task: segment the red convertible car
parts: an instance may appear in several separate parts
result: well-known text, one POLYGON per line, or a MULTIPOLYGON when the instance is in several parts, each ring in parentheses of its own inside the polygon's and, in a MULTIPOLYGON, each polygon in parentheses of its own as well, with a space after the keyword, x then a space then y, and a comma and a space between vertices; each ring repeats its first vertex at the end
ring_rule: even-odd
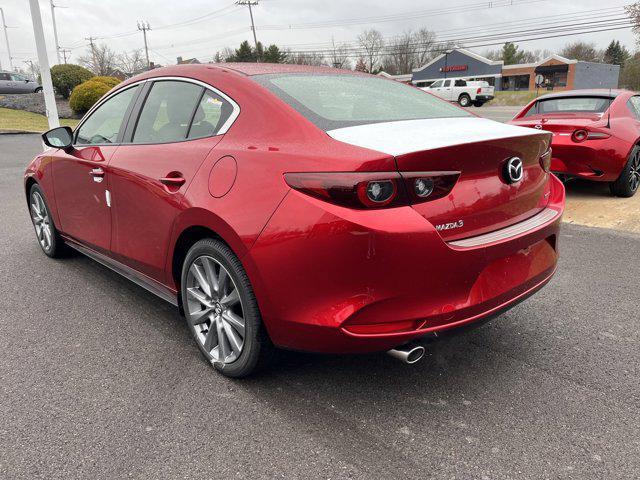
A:
POLYGON ((589 180, 609 183, 612 194, 623 197, 631 197, 637 192, 640 182, 640 95, 630 91, 620 90, 576 90, 541 96, 525 107, 510 123, 515 125, 548 131, 553 133, 551 170, 562 178, 576 177, 589 180))
POLYGON ((547 283, 556 269, 558 236, 564 204, 564 185, 549 172, 551 134, 481 119, 420 90, 375 76, 328 68, 244 63, 178 66, 150 71, 122 83, 100 100, 73 130, 57 127, 42 136, 50 148, 30 162, 25 175, 25 192, 38 241, 45 254, 58 258, 66 245, 80 251, 179 307, 203 357, 226 376, 242 377, 265 363, 274 347, 330 353, 386 351, 410 364, 420 359, 425 348, 411 341, 484 321, 517 304, 547 283))

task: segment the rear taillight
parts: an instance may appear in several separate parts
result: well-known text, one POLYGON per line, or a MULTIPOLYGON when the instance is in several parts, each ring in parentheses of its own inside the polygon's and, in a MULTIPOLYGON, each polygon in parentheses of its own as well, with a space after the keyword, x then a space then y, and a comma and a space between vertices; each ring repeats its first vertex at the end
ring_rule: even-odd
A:
POLYGON ((552 150, 550 149, 540 157, 540 164, 542 168, 545 172, 549 172, 550 171, 552 155, 552 150))
POLYGON ((407 205, 429 201, 446 196, 456 183, 460 172, 412 172, 400 174, 396 172, 368 173, 335 172, 305 173, 285 173, 284 177, 287 184, 294 189, 311 196, 328 202, 355 209, 364 209, 387 208, 407 205))
POLYGON ((476 93, 479 94, 481 94, 482 90, 482 88, 478 88, 476 93))
POLYGON ((585 129, 580 129, 575 131, 574 131, 571 137, 575 143, 579 143, 583 142, 587 140, 592 140, 605 139, 610 137, 611 135, 607 133, 603 132, 589 131, 585 129))

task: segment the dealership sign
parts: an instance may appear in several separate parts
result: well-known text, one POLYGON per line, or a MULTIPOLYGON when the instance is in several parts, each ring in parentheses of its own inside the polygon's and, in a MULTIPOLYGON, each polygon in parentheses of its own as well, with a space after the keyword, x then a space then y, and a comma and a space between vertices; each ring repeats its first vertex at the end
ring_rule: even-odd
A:
POLYGON ((450 66, 446 66, 439 69, 440 72, 449 72, 460 71, 464 71, 468 70, 468 65, 452 65, 450 66))

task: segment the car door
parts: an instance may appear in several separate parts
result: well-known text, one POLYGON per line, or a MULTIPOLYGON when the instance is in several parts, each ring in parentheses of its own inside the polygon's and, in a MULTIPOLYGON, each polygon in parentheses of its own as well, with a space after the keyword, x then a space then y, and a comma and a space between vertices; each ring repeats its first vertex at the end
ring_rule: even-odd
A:
POLYGON ((57 150, 51 154, 51 170, 53 178, 56 205, 60 221, 60 229, 64 234, 81 243, 104 253, 109 251, 111 240, 111 221, 108 164, 124 133, 126 122, 141 87, 136 85, 113 94, 90 113, 82 122, 74 133, 74 147, 71 151, 57 150))
POLYGON ((21 94, 22 93, 31 93, 29 84, 28 79, 20 75, 16 74, 11 74, 11 79, 13 83, 13 92, 21 94))
POLYGON ((13 86, 13 82, 11 78, 11 74, 7 72, 0 72, 0 94, 9 94, 14 92, 12 90, 13 86))
POLYGON ((116 152, 109 165, 113 207, 112 253, 117 260, 160 282, 165 280, 164 270, 169 241, 174 221, 180 210, 183 197, 191 181, 207 155, 221 139, 220 133, 226 121, 237 107, 232 100, 198 82, 172 79, 159 79, 148 83, 136 106, 137 122, 131 122, 126 134, 127 143, 122 145, 116 152))
POLYGON ((452 80, 449 79, 444 81, 442 89, 442 98, 448 101, 452 101, 453 99, 453 93, 452 80))
POLYGON ((443 81, 439 80, 435 82, 429 87, 429 91, 435 95, 441 98, 442 98, 442 89, 443 81))

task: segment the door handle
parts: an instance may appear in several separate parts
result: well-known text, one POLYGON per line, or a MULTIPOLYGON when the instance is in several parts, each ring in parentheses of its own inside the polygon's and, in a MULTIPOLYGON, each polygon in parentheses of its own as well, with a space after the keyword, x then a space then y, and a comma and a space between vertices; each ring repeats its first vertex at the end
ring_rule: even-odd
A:
POLYGON ((90 172, 90 174, 93 178, 94 182, 98 183, 102 182, 105 174, 104 170, 102 168, 98 167, 99 168, 93 168, 90 172))
POLYGON ((182 177, 164 177, 159 179, 160 182, 165 185, 175 187, 183 185, 185 183, 185 179, 182 177))

